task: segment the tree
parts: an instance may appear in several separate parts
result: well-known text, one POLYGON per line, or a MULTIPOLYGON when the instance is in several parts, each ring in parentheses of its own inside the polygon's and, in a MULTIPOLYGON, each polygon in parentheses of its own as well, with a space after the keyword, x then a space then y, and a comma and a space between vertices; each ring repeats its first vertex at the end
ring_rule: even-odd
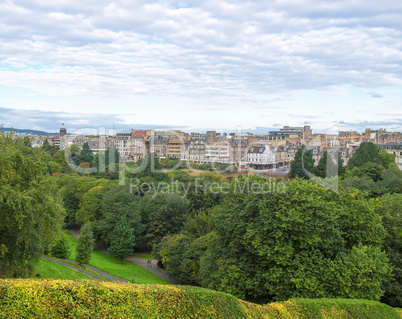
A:
POLYGON ((346 168, 351 171, 356 167, 361 168, 364 164, 369 163, 374 163, 382 166, 386 168, 396 163, 393 155, 389 154, 385 151, 380 149, 374 144, 370 142, 362 142, 356 152, 350 159, 346 168))
POLYGON ((45 169, 49 160, 49 156, 42 148, 34 148, 25 146, 22 139, 14 140, 12 134, 0 133, 0 251, 0 277, 23 277, 31 275, 43 251, 49 247, 53 240, 60 231, 65 212, 56 192, 55 181, 47 174, 45 169))
POLYGON ((141 239, 141 234, 144 229, 144 225, 142 224, 141 213, 139 205, 139 196, 130 193, 128 188, 120 186, 110 187, 110 189, 104 193, 100 210, 101 214, 100 218, 93 223, 93 227, 95 238, 100 239, 107 245, 111 245, 114 230, 117 226, 118 221, 123 218, 133 230, 135 237, 139 243, 141 239))
POLYGON ((382 211, 383 223, 387 233, 383 247, 387 253, 390 260, 390 264, 394 267, 392 272, 393 277, 383 283, 382 288, 385 292, 385 293, 381 301, 386 303, 394 307, 402 308, 402 204, 402 194, 388 194, 379 198, 384 204, 384 210, 382 211))
POLYGON ((100 219, 101 217, 101 209, 103 196, 106 190, 104 186, 100 185, 98 186, 92 187, 89 191, 85 193, 80 204, 80 208, 76 214, 76 219, 77 223, 82 224, 100 219))
POLYGON ((87 162, 88 163, 92 166, 92 165, 94 158, 93 153, 89 146, 88 142, 85 142, 83 146, 79 155, 73 157, 73 160, 76 165, 87 162))
POLYGON ((53 161, 57 162, 59 165, 63 167, 67 165, 68 164, 66 160, 66 155, 64 150, 58 150, 52 157, 53 161))
POLYGON ((309 179, 309 174, 313 171, 314 167, 314 162, 313 155, 312 151, 307 149, 305 145, 301 145, 303 146, 299 149, 298 149, 296 153, 293 161, 291 161, 291 168, 289 173, 289 177, 292 178, 300 177, 305 179, 309 179))
POLYGON ((81 229, 80 234, 78 237, 78 242, 76 250, 76 260, 80 265, 89 263, 93 249, 93 245, 94 241, 92 229, 90 224, 86 222, 81 229))
MULTIPOLYGON (((286 183, 286 193, 263 196, 259 194, 237 194, 233 192, 227 196, 222 204, 214 208, 212 225, 217 236, 211 243, 208 254, 201 261, 200 269, 203 287, 227 292, 243 298, 264 302, 272 298, 276 300, 286 300, 293 297, 316 298, 360 298, 377 300, 382 296, 381 283, 390 276, 390 270, 385 253, 380 251, 385 235, 380 216, 377 211, 380 204, 376 201, 368 201, 358 191, 342 189, 338 192, 332 192, 309 181, 296 179, 286 183)), ((259 182, 259 178, 253 178, 254 182, 259 182)))
POLYGON ((57 257, 55 258, 65 259, 69 258, 70 252, 70 248, 71 248, 64 232, 53 242, 51 249, 52 256, 57 257))
POLYGON ((125 256, 133 254, 135 245, 135 237, 133 229, 129 224, 123 216, 116 225, 112 233, 111 240, 111 245, 108 249, 111 256, 122 260, 122 264, 125 256))
POLYGON ((338 168, 333 159, 331 155, 328 151, 325 151, 319 162, 319 164, 314 169, 314 174, 322 178, 327 178, 336 176, 338 173, 338 168))
POLYGON ((146 227, 144 233, 145 244, 143 248, 147 250, 152 249, 153 245, 158 244, 164 236, 171 235, 179 233, 183 226, 183 223, 189 219, 191 212, 189 202, 181 196, 177 194, 159 194, 155 195, 147 195, 143 197, 141 205, 141 213, 142 219, 146 227))
POLYGON ((24 146, 28 147, 32 147, 31 141, 29 137, 27 136, 25 136, 24 139, 24 146))

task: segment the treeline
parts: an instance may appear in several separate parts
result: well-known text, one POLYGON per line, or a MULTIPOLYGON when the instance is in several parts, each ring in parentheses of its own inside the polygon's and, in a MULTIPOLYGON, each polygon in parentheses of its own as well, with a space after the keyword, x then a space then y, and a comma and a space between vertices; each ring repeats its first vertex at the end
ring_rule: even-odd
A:
MULTIPOLYGON (((243 299, 261 302, 284 300, 294 297, 320 298, 325 297, 360 298, 381 300, 393 306, 402 306, 401 188, 402 174, 397 168, 392 157, 372 145, 363 143, 345 168, 334 165, 341 179, 320 177, 319 170, 332 171, 320 163, 306 172, 315 171, 313 176, 306 174, 302 167, 297 168, 299 158, 306 157, 303 164, 310 163, 310 153, 299 150, 292 165, 291 179, 287 181, 245 176, 229 181, 216 172, 209 172, 193 178, 184 170, 162 172, 163 167, 156 156, 149 154, 142 160, 122 167, 123 175, 117 181, 118 173, 111 170, 101 173, 68 171, 64 162, 66 154, 46 148, 32 148, 23 140, 1 135, 0 140, 0 217, 0 277, 14 277, 29 276, 38 257, 50 247, 63 224, 76 225, 107 247, 113 256, 121 258, 135 251, 151 251, 168 274, 193 284, 230 293, 243 299), (338 179, 339 189, 334 191, 313 181, 316 176, 329 183, 338 179), (58 158, 62 173, 54 174, 51 167, 58 158)), ((89 167, 99 165, 95 155, 89 167)), ((81 152, 74 154, 85 160, 81 152)), ((341 159, 335 155, 334 164, 341 159)))
MULTIPOLYGON (((378 149, 374 144, 364 142, 345 168, 337 154, 329 167, 326 163, 331 155, 327 153, 319 164, 315 167, 311 152, 299 150, 292 164, 291 180, 284 182, 286 191, 281 193, 263 194, 252 192, 239 194, 234 188, 245 177, 232 181, 230 193, 220 195, 213 204, 186 223, 179 234, 165 237, 152 251, 164 266, 168 274, 201 286, 227 292, 244 299, 261 302, 299 297, 317 298, 328 297, 359 298, 381 300, 391 305, 400 307, 402 303, 401 265, 402 203, 402 172, 396 167, 394 157, 378 149), (335 192, 310 180, 309 171, 330 185, 336 178, 339 189, 335 192), (329 178, 323 179, 328 171, 332 173, 329 178), (303 157, 303 168, 300 162, 303 157)), ((264 183, 264 177, 248 178, 250 183, 264 183)))

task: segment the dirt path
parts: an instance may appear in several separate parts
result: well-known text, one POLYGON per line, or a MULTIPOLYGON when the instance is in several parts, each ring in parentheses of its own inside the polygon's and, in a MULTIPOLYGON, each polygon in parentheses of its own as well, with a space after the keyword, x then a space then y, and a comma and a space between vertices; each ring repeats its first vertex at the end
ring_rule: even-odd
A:
MULTIPOLYGON (((157 260, 153 259, 151 261, 152 267, 148 269, 148 259, 131 256, 129 256, 125 259, 136 264, 144 268, 154 274, 166 280, 172 284, 177 285, 184 285, 184 283, 178 279, 172 278, 165 274, 164 272, 160 271, 157 265, 157 260)), ((108 253, 107 249, 96 244, 94 244, 94 249, 104 253, 109 254, 108 253)), ((70 233, 76 238, 78 238, 79 232, 77 229, 69 229, 70 233)), ((87 266, 85 266, 89 269, 92 269, 87 266)))

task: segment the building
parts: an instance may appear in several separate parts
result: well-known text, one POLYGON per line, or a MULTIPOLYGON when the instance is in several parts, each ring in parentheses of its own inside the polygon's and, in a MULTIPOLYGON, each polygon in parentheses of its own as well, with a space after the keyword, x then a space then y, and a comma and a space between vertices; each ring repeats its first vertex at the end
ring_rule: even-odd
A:
POLYGON ((226 164, 232 164, 231 159, 231 146, 229 141, 225 140, 221 140, 212 143, 206 144, 205 153, 205 162, 208 163, 215 162, 213 163, 226 164))
POLYGON ((378 144, 379 148, 384 150, 391 154, 394 154, 395 156, 395 162, 398 168, 402 170, 402 142, 391 142, 387 144, 378 144))
POLYGON ((169 136, 164 136, 158 135, 156 136, 151 136, 149 139, 149 146, 148 148, 150 153, 154 153, 161 159, 166 158, 168 155, 168 150, 169 136))
POLYGON ((205 159, 206 139, 206 134, 196 133, 191 133, 191 137, 190 144, 188 150, 189 156, 188 154, 188 159, 189 163, 192 163, 201 164, 205 163, 205 159))
POLYGON ((118 133, 117 133, 114 140, 114 144, 118 151, 122 160, 124 161, 128 161, 130 157, 131 147, 131 142, 132 130, 124 130, 118 133))
POLYGON ((261 145, 251 146, 248 152, 248 165, 253 168, 260 169, 267 169, 276 168, 277 164, 276 160, 275 153, 271 148, 269 145, 259 144, 261 145))
POLYGON ((309 126, 299 127, 295 127, 285 126, 278 131, 270 131, 268 137, 269 140, 273 140, 290 138, 293 137, 304 138, 308 138, 313 135, 312 134, 311 127, 309 126))

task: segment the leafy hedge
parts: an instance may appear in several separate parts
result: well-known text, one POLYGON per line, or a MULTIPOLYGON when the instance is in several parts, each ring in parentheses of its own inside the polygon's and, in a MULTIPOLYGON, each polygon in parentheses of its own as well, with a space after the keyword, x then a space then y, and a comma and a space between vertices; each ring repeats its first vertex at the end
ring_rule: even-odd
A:
POLYGON ((242 301, 230 295, 201 288, 187 286, 183 287, 159 285, 137 285, 106 282, 102 283, 87 281, 6 279, 0 281, 0 318, 172 318, 310 318, 400 318, 396 311, 387 305, 376 302, 361 300, 323 299, 295 299, 285 302, 275 303, 262 306, 242 301))

